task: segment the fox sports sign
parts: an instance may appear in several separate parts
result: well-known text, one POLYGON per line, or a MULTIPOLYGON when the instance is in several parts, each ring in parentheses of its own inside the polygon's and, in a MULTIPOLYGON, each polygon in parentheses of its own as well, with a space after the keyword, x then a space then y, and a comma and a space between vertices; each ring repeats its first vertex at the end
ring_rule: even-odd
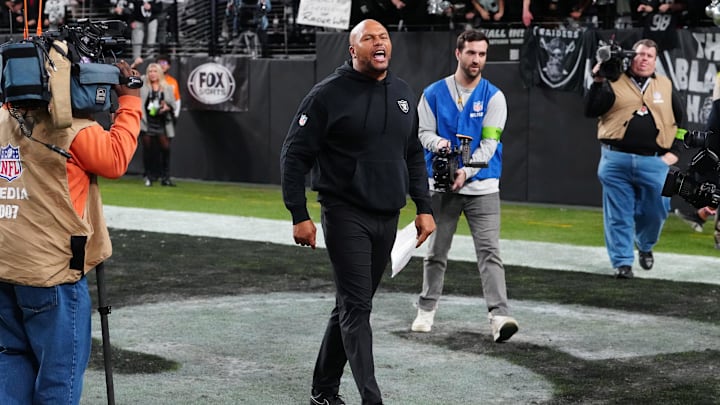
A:
POLYGON ((231 99, 234 93, 236 84, 231 71, 223 65, 216 63, 205 63, 195 68, 190 74, 188 78, 188 89, 192 96, 198 101, 208 105, 220 104, 231 99))

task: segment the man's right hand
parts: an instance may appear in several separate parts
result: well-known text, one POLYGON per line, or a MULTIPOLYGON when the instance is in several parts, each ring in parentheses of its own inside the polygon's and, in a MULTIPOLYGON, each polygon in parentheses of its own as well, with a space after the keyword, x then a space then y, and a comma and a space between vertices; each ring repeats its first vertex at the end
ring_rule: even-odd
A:
POLYGON ((436 227, 433 215, 429 214, 417 214, 415 221, 415 225, 417 233, 417 237, 416 248, 422 245, 429 236, 431 234, 435 231, 436 227))
MULTIPOLYGON (((115 64, 120 70, 120 75, 123 77, 128 77, 132 76, 141 77, 138 71, 131 68, 125 60, 121 60, 115 64)), ((133 96, 140 97, 140 88, 133 89, 129 87, 124 84, 119 84, 114 86, 114 88, 118 96, 129 95, 133 96)))
POLYGON ((591 71, 592 73, 593 80, 596 82, 601 82, 605 80, 605 79, 600 73, 600 71, 602 63, 598 62, 594 66, 591 71))
POLYGON ((435 152, 437 153, 438 152, 444 148, 450 148, 451 144, 449 140, 442 138, 444 139, 441 139, 437 142, 436 147, 437 148, 435 152))
POLYGON ((531 23, 534 18, 532 14, 529 10, 523 10, 522 17, 523 24, 527 27, 529 27, 531 23))
POLYGON ((293 237, 296 244, 303 246, 309 246, 313 249, 317 248, 316 247, 316 228, 312 220, 309 219, 293 225, 293 237))

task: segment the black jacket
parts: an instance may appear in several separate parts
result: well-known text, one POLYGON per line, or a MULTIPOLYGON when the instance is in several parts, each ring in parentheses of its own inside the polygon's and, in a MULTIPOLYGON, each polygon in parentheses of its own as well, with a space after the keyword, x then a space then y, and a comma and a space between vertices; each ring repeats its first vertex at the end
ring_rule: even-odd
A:
POLYGON ((305 194, 305 175, 311 171, 311 188, 318 192, 318 200, 340 200, 374 213, 395 214, 405 205, 408 192, 416 205, 418 214, 431 212, 423 149, 418 139, 417 100, 407 83, 389 72, 384 80, 378 81, 355 71, 348 61, 321 82, 315 85, 301 103, 290 127, 280 156, 283 197, 286 206, 291 213, 294 225, 308 219, 305 194))

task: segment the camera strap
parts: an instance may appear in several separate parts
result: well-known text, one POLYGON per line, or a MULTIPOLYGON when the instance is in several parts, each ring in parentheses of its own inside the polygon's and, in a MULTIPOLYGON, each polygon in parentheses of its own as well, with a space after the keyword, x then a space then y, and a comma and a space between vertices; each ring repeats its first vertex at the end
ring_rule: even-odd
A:
POLYGON ((52 40, 46 65, 46 69, 50 72, 49 77, 49 87, 51 95, 48 107, 54 128, 61 129, 70 127, 72 124, 72 106, 68 101, 71 97, 71 62, 68 57, 68 51, 67 44, 63 41, 52 40))

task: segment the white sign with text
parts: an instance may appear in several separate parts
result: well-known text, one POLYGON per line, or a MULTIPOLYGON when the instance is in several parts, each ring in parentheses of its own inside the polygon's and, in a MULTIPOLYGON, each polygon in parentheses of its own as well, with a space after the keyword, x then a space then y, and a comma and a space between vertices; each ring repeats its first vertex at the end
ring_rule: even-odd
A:
POLYGON ((297 19, 298 24, 340 29, 344 30, 349 29, 351 8, 352 0, 300 0, 297 19))

